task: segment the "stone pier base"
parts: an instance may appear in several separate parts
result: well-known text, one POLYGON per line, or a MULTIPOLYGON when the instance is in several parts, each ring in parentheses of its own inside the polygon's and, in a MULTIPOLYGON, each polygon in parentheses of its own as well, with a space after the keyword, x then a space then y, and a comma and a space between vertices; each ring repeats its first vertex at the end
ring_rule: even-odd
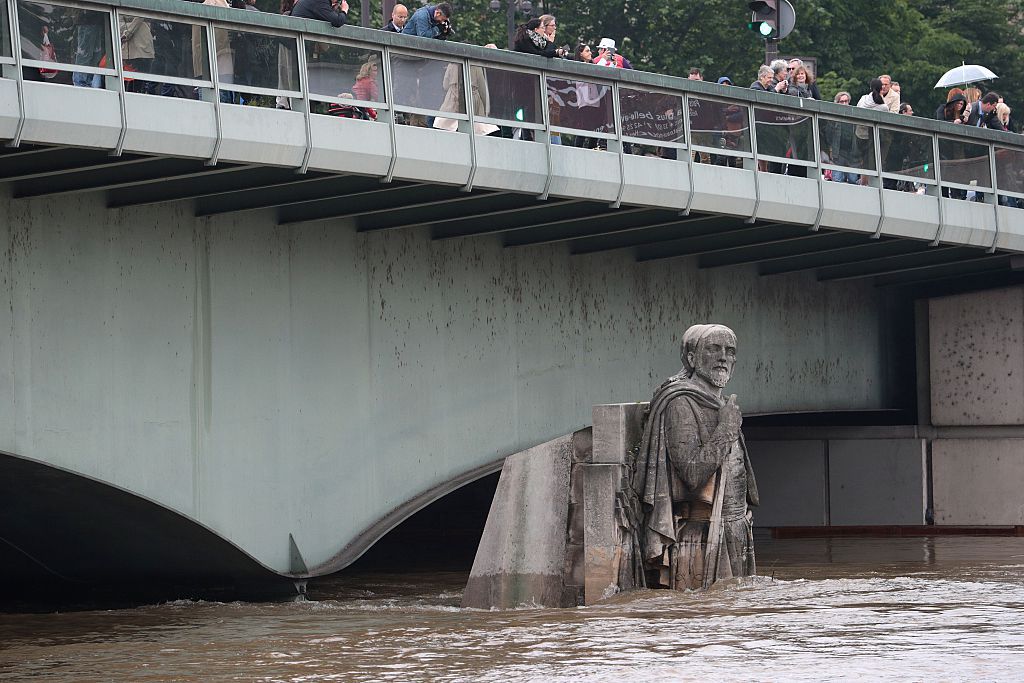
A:
POLYGON ((616 593, 621 588, 620 572, 631 559, 629 538, 622 533, 621 495, 629 457, 639 443, 646 404, 615 404, 594 407, 594 429, 585 429, 509 457, 505 462, 462 602, 464 607, 503 609, 524 606, 566 607, 591 604, 616 593))

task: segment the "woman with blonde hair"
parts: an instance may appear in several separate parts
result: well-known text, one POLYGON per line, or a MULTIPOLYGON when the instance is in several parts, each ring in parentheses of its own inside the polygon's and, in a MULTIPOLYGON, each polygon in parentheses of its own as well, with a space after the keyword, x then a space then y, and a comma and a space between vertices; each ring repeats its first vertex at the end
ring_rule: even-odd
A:
POLYGON ((999 102, 996 106, 996 111, 997 119, 1002 127, 1002 130, 1006 131, 1010 131, 1010 120, 1011 108, 1003 102, 999 102))
POLYGON ((379 88, 377 83, 377 79, 379 72, 379 63, 374 59, 369 59, 361 66, 354 83, 352 87, 352 93, 356 99, 374 102, 380 101, 379 96, 379 88))

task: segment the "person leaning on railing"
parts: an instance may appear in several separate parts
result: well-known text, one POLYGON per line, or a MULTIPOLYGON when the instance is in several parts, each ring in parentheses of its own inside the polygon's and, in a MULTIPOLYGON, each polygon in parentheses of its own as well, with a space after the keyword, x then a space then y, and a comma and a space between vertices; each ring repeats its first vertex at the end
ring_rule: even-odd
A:
POLYGON ((297 0, 291 11, 291 17, 302 18, 326 21, 336 28, 343 26, 347 23, 347 14, 349 7, 347 0, 297 0))
POLYGON ((543 56, 549 58, 567 58, 571 54, 568 48, 557 47, 554 42, 556 27, 555 17, 551 15, 544 15, 538 18, 533 18, 524 24, 519 26, 515 35, 513 46, 514 51, 543 56))
POLYGON ((445 40, 452 34, 453 30, 451 21, 452 7, 448 2, 442 2, 437 4, 427 5, 416 10, 406 23, 402 31, 403 34, 445 40))

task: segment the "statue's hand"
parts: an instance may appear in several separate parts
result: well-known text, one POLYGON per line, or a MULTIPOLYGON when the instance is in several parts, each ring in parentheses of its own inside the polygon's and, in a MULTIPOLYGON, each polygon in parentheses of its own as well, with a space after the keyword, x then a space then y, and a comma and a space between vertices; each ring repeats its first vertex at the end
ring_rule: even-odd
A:
POLYGON ((720 415, 719 430, 733 439, 738 438, 742 422, 742 414, 738 405, 736 395, 732 393, 720 411, 720 415))

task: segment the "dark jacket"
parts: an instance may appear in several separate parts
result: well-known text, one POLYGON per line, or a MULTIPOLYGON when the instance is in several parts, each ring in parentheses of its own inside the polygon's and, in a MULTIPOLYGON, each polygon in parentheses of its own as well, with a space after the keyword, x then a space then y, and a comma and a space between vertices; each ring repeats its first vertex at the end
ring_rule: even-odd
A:
POLYGON ((966 103, 967 101, 965 96, 961 94, 957 94, 947 102, 943 104, 940 104, 936 111, 935 118, 939 120, 952 121, 952 117, 947 119, 946 115, 947 107, 949 107, 949 111, 952 111, 952 106, 954 102, 960 101, 966 103))
POLYGON ((1004 130, 1004 129, 998 118, 995 108, 987 114, 981 111, 981 102, 977 101, 971 107, 967 125, 985 127, 996 130, 1004 130))
POLYGON ((331 5, 330 0, 297 0, 291 12, 291 17, 304 18, 325 21, 329 23, 334 27, 340 27, 346 24, 347 20, 347 15, 339 10, 335 10, 331 5))
POLYGON ((417 9, 408 20, 402 32, 403 34, 412 35, 429 38, 436 38, 440 35, 441 31, 440 25, 434 19, 434 14, 437 6, 432 4, 417 9))
POLYGON ((790 81, 786 95, 787 94, 798 97, 813 99, 813 93, 810 87, 810 84, 799 84, 794 81, 790 81))
POLYGON ((764 87, 759 80, 755 80, 751 85, 750 88, 758 91, 773 92, 775 90, 771 87, 764 87))
POLYGON ((398 33, 402 33, 402 30, 396 27, 393 21, 389 21, 385 26, 383 26, 381 30, 398 33))
POLYGON ((556 53, 557 47, 544 36, 538 32, 521 29, 516 35, 513 47, 514 51, 519 52, 538 55, 550 58, 557 57, 556 53))

